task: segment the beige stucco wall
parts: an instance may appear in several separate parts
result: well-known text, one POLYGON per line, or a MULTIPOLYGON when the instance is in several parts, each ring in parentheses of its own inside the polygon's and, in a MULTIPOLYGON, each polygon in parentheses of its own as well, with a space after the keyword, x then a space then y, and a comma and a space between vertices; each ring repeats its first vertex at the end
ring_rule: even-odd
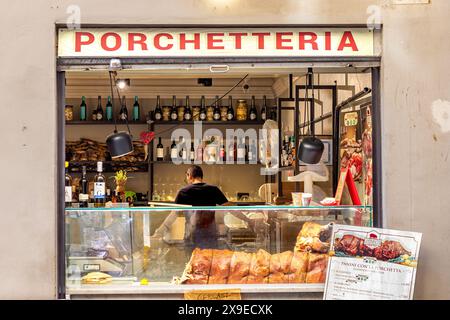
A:
MULTIPOLYGON (((50 0, 33 1, 19 0, 13 1, 1 0, 2 16, 0 20, 0 87, 2 116, 0 166, 2 170, 0 189, 1 210, 0 233, 0 298, 54 298, 56 294, 55 264, 56 214, 56 122, 55 43, 54 22, 66 22, 66 9, 69 4, 79 4, 83 23, 137 24, 206 23, 247 23, 298 24, 365 23, 368 17, 366 10, 371 5, 380 3, 384 26, 382 94, 383 148, 383 180, 384 204, 387 227, 424 232, 424 236, 416 288, 416 298, 450 298, 450 261, 449 256, 450 204, 448 200, 450 175, 450 131, 444 132, 432 115, 432 104, 447 108, 447 123, 450 97, 449 48, 448 38, 450 1, 446 0, 433 0, 431 5, 390 5, 391 0, 198 0, 156 1, 140 0, 119 2, 78 0, 74 1, 50 0)), ((443 120, 443 112, 437 112, 436 119, 443 120)))

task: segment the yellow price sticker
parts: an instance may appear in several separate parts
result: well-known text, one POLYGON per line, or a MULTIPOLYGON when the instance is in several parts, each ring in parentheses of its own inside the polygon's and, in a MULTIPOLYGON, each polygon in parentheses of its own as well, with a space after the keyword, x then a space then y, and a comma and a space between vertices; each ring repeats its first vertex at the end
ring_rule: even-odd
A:
POLYGON ((241 293, 240 289, 224 289, 222 290, 198 290, 186 291, 184 294, 184 299, 187 300, 241 300, 241 293))

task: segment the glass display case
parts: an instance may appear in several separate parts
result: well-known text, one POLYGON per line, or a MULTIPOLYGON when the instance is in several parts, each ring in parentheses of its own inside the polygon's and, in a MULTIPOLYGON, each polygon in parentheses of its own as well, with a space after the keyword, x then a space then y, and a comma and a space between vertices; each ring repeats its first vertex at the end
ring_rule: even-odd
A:
POLYGON ((66 208, 66 291, 68 295, 108 294, 175 295, 197 288, 206 289, 238 288, 244 292, 271 292, 291 294, 297 292, 322 292, 325 277, 332 223, 372 226, 372 208, 355 206, 326 207, 256 206, 192 207, 178 206, 174 207, 117 208, 66 208))

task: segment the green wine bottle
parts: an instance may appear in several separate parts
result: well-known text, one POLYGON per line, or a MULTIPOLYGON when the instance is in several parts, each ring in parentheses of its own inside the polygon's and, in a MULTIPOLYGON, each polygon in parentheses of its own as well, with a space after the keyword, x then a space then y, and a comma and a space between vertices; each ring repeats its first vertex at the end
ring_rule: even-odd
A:
POLYGON ((111 96, 108 96, 108 98, 106 106, 106 120, 108 121, 112 121, 113 119, 113 112, 112 107, 111 96))
POLYGON ((82 96, 82 101, 80 105, 80 120, 82 121, 86 121, 86 118, 87 108, 85 100, 85 96, 82 96))

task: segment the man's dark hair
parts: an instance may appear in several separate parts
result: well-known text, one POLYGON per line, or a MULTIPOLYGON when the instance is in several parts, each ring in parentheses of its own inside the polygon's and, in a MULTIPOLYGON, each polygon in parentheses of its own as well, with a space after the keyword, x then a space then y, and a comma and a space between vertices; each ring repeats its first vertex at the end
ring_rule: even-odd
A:
POLYGON ((193 165, 188 168, 189 175, 190 173, 191 178, 199 178, 203 179, 203 171, 200 166, 194 165, 193 165))

